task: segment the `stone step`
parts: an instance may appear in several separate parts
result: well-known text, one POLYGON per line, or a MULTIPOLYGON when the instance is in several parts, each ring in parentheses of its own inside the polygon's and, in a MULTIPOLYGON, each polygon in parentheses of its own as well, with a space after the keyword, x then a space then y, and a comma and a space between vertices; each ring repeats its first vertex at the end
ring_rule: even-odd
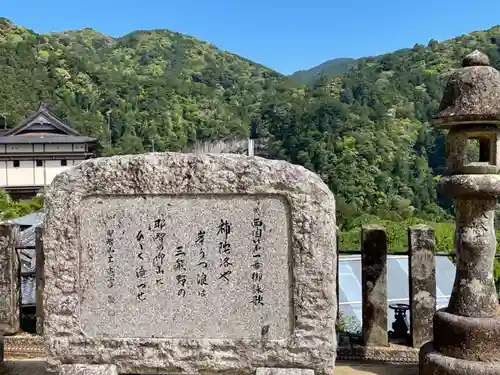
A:
POLYGON ((335 371, 335 375, 410 375, 418 375, 418 364, 405 364, 383 363, 366 363, 350 362, 338 361, 335 371))
MULTIPOLYGON (((336 364, 335 375, 368 375, 372 374, 383 375, 418 375, 418 365, 382 363, 368 363, 346 362, 341 361, 336 364)), ((0 366, 0 375, 45 375, 45 366, 43 358, 35 358, 37 359, 23 360, 7 360, 3 369, 0 366)))

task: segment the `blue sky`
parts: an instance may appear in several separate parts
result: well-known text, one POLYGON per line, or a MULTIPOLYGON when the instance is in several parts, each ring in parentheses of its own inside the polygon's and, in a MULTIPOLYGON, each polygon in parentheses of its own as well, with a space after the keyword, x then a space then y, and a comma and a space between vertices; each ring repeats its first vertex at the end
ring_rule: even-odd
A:
POLYGON ((445 40, 471 31, 487 29, 500 23, 500 0, 413 0, 356 0, 311 0, 305 1, 287 0, 140 0, 22 0, 0 0, 0 16, 40 33, 90 27, 111 36, 121 36, 137 29, 168 29, 191 35, 214 44, 220 48, 243 56, 286 74, 302 69, 310 68, 332 58, 374 55, 413 46, 416 42, 426 44, 430 39, 445 40))

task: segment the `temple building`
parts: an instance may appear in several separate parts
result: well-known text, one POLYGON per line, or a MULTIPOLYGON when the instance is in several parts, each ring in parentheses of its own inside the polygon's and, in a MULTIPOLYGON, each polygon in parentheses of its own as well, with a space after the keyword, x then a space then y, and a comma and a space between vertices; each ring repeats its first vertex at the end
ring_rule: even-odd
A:
POLYGON ((95 146, 98 141, 94 138, 83 136, 56 117, 43 103, 36 111, 15 127, 11 129, 0 131, 0 187, 6 190, 13 199, 29 199, 43 191, 44 187, 50 184, 56 175, 67 168, 78 164, 83 160, 94 157, 95 146))

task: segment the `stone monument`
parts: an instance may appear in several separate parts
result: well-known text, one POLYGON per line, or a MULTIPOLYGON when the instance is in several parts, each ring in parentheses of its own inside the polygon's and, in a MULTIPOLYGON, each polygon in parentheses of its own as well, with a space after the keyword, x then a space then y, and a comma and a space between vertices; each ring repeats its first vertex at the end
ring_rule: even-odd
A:
POLYGON ((493 270, 496 245, 494 218, 497 197, 500 193, 500 93, 500 73, 489 65, 489 58, 478 50, 464 58, 462 67, 450 76, 439 111, 433 120, 436 126, 448 129, 447 140, 448 175, 441 180, 441 187, 445 193, 455 198, 456 221, 455 248, 457 255, 456 277, 448 308, 437 311, 434 317, 434 341, 422 347, 420 355, 420 375, 427 375, 469 375, 500 375, 500 308, 494 282, 493 270), (468 142, 471 138, 479 142, 479 160, 471 161, 468 157, 468 142))
POLYGON ((44 300, 45 318, 44 329, 49 370, 69 374, 163 373, 168 374, 333 374, 336 352, 336 245, 334 196, 318 176, 300 166, 260 158, 234 155, 203 155, 164 153, 88 160, 58 175, 45 195, 46 216, 44 226, 45 278, 44 300))

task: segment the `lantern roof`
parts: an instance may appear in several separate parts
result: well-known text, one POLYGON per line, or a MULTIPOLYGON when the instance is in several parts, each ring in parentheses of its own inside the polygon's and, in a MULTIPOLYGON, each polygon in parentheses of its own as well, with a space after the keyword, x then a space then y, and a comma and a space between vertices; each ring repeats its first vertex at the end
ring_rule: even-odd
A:
POLYGON ((500 72, 491 66, 488 56, 477 50, 463 58, 462 67, 451 74, 448 80, 438 112, 432 119, 432 123, 438 127, 449 128, 464 124, 492 124, 500 127, 500 72))

